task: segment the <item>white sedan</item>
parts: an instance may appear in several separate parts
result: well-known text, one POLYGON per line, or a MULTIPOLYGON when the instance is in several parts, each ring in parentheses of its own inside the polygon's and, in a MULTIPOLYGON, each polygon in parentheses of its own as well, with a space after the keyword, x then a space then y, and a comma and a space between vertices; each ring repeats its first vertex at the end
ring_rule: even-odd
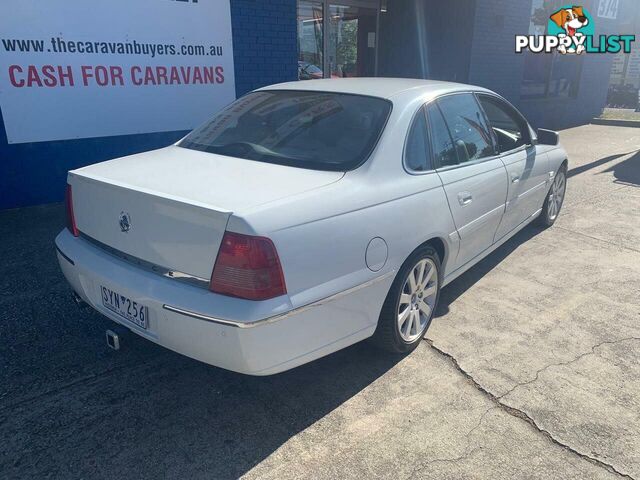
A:
POLYGON ((171 147, 100 163, 69 172, 67 192, 68 227, 56 238, 57 255, 63 272, 78 299, 141 336, 177 352, 226 369, 253 375, 268 375, 287 370, 371 337, 377 345, 394 352, 408 352, 415 348, 431 323, 441 289, 532 221, 548 227, 556 220, 565 194, 567 155, 558 144, 558 133, 546 130, 534 131, 520 113, 499 95, 480 87, 425 80, 364 78, 317 80, 273 85, 242 97, 171 147))

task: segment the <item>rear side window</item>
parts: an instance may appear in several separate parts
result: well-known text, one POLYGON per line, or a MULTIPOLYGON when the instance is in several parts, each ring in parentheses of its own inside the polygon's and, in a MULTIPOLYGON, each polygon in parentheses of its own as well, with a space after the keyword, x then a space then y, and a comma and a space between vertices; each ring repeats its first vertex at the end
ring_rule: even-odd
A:
POLYGON ((439 108, 435 102, 431 102, 427 107, 427 115, 430 128, 430 136, 435 166, 442 167, 455 165, 459 162, 454 148, 452 139, 447 126, 441 113, 439 108))
POLYGON ((460 163, 478 160, 495 154, 492 135, 476 100, 472 94, 454 94, 439 98, 437 102, 449 128, 457 155, 460 163))
POLYGON ((427 125, 424 110, 422 107, 416 115, 408 135, 405 151, 405 163, 408 169, 415 171, 427 171, 432 169, 430 156, 430 152, 427 135, 427 125))
POLYGON ((193 131, 180 143, 181 147, 245 159, 311 169, 341 171, 353 169, 363 162, 372 151, 383 129, 391 109, 391 103, 383 98, 328 92, 298 91, 283 90, 254 92, 239 99, 202 126, 193 131))
POLYGON ((498 98, 487 95, 478 95, 478 99, 482 107, 486 114, 498 144, 500 152, 504 152, 512 150, 529 143, 528 126, 522 117, 511 107, 506 103, 498 98))

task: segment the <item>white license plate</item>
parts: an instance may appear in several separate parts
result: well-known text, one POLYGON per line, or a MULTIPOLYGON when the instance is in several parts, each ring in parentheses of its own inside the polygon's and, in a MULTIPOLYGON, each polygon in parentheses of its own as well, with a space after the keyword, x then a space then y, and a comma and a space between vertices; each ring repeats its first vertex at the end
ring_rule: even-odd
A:
POLYGON ((101 286, 101 292, 102 302, 105 307, 122 317, 142 328, 147 329, 148 323, 148 307, 142 305, 121 294, 114 291, 107 287, 101 286))

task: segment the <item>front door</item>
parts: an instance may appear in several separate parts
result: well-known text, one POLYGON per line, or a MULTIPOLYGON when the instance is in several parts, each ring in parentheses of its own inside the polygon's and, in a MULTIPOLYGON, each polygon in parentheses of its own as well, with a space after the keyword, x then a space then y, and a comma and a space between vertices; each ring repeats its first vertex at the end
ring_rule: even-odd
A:
POLYGON ((503 215, 507 190, 507 177, 506 170, 500 158, 496 156, 491 134, 475 97, 470 92, 443 96, 427 106, 427 114, 430 127, 430 135, 437 171, 442 181, 452 215, 460 240, 460 246, 454 267, 456 269, 466 264, 492 245, 496 231, 503 215))
POLYGON ((531 138, 530 128, 526 121, 515 109, 502 99, 493 95, 485 94, 478 94, 478 99, 486 115, 507 172, 509 184, 504 216, 496 234, 497 241, 519 226, 541 207, 547 188, 548 171, 546 154, 537 154, 531 138))
POLYGON ((339 2, 328 0, 298 0, 298 78, 302 80, 324 78, 335 78, 375 76, 377 67, 377 35, 380 0, 343 0, 339 2))

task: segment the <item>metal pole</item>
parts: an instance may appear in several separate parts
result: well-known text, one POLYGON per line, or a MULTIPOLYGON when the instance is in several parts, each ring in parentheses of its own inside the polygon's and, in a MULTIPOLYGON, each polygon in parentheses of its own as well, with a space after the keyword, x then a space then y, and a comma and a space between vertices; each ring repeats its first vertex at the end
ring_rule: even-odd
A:
POLYGON ((379 49, 380 27, 380 17, 382 5, 382 0, 379 0, 377 6, 376 20, 375 47, 374 71, 374 76, 378 77, 378 65, 379 49))

